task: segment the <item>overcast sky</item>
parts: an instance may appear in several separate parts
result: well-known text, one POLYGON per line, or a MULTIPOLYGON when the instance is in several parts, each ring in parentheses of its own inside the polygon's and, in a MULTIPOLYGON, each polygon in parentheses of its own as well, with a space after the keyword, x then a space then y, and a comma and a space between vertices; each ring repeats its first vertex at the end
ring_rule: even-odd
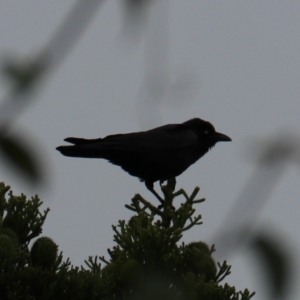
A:
MULTIPOLYGON (((256 140, 271 139, 278 134, 299 134, 300 117, 300 1, 225 1, 174 0, 161 2, 139 13, 136 23, 130 23, 126 17, 136 17, 125 12, 119 1, 103 1, 72 50, 48 76, 30 106, 20 115, 12 129, 14 133, 22 136, 36 149, 39 159, 44 162, 47 178, 46 184, 39 188, 28 186, 11 172, 1 167, 1 180, 10 185, 16 194, 23 192, 29 196, 38 193, 46 206, 51 208, 42 234, 52 237, 63 252, 74 264, 79 265, 90 255, 107 255, 106 249, 113 246, 111 225, 122 219, 128 220, 132 213, 123 207, 138 192, 152 201, 157 201, 139 180, 103 160, 74 159, 62 156, 55 149, 68 136, 91 138, 103 137, 110 134, 143 130, 170 123, 180 123, 194 117, 199 117, 209 121, 220 131, 232 137, 232 143, 221 143, 177 179, 177 186, 191 193, 196 185, 201 187, 199 197, 205 197, 206 201, 198 206, 198 212, 202 214, 204 224, 186 233, 184 241, 210 240, 218 231, 255 169, 255 155, 251 155, 251 146, 256 140)), ((2 1, 0 12, 0 60, 12 55, 19 58, 34 57, 47 43, 76 1, 57 1, 19 1, 2 1)), ((299 165, 291 163, 287 166, 257 218, 255 227, 259 230, 269 226, 281 236, 295 257, 298 275, 300 263, 299 208, 299 165)), ((226 281, 240 289, 248 288, 258 292, 254 299, 264 299, 263 285, 252 256, 245 250, 229 258, 233 271, 226 281)), ((0 82, 0 96, 4 97, 8 91, 5 81, 0 82)), ((296 288, 289 299, 299 299, 300 287, 296 288)))

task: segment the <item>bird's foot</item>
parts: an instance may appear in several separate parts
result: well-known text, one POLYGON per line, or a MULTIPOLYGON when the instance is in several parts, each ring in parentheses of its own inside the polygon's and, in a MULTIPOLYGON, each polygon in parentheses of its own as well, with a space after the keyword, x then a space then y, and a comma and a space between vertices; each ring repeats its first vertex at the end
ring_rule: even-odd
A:
POLYGON ((163 182, 165 181, 161 180, 159 181, 161 188, 162 191, 164 195, 164 200, 154 189, 154 183, 152 182, 145 182, 145 184, 148 190, 151 191, 160 202, 161 203, 158 207, 158 209, 167 208, 165 207, 170 207, 174 210, 175 209, 172 204, 174 197, 174 192, 176 184, 176 179, 174 178, 172 178, 167 181, 166 185, 163 185, 163 182))
POLYGON ((161 206, 163 207, 165 201, 162 198, 154 189, 154 183, 152 182, 145 181, 145 184, 148 190, 160 201, 161 205, 159 205, 158 209, 159 207, 159 210, 161 206))

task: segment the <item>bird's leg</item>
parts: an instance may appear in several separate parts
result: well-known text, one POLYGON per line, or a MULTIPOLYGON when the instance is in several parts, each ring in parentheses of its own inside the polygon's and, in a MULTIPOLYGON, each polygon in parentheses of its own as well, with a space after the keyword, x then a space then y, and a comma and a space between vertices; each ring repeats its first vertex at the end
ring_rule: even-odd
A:
POLYGON ((152 192, 160 202, 162 204, 164 204, 164 199, 162 199, 160 195, 154 190, 154 184, 153 182, 145 181, 145 184, 148 190, 152 192))
POLYGON ((167 182, 167 186, 171 191, 173 193, 175 189, 176 185, 176 178, 174 177, 175 178, 170 178, 167 182))
POLYGON ((166 185, 164 185, 162 184, 166 181, 164 180, 160 180, 159 183, 162 190, 165 188, 167 188, 172 192, 174 192, 176 184, 176 178, 174 177, 169 179, 168 178, 166 185))

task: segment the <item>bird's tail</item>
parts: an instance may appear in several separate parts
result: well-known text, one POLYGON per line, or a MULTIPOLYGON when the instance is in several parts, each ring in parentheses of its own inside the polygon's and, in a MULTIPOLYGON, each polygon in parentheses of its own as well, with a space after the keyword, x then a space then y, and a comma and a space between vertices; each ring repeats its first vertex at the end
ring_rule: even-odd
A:
POLYGON ((102 139, 98 139, 90 140, 87 139, 70 137, 71 138, 66 138, 65 141, 70 143, 74 145, 60 146, 55 149, 58 150, 62 154, 66 156, 73 157, 94 158, 106 158, 106 149, 102 149, 101 145, 102 139))
POLYGON ((70 137, 63 140, 67 142, 68 142, 74 145, 92 144, 98 142, 100 142, 102 139, 101 138, 97 139, 90 140, 88 139, 72 137, 70 137))

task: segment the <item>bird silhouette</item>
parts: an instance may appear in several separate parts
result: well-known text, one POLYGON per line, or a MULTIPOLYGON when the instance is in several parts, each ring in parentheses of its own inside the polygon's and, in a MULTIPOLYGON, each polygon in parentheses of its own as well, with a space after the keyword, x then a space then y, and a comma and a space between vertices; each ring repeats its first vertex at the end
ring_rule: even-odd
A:
POLYGON ((119 166, 131 175, 137 177, 144 182, 147 188, 162 202, 163 200, 154 189, 154 182, 159 181, 161 183, 166 180, 177 177, 193 164, 219 142, 231 141, 231 138, 224 134, 217 132, 212 124, 199 118, 195 118, 180 124, 171 124, 162 126, 146 131, 123 134, 116 134, 107 136, 103 138, 91 139, 87 139, 71 137, 64 139, 73 145, 58 146, 56 149, 66 156, 75 157, 107 159, 111 163, 119 166))

